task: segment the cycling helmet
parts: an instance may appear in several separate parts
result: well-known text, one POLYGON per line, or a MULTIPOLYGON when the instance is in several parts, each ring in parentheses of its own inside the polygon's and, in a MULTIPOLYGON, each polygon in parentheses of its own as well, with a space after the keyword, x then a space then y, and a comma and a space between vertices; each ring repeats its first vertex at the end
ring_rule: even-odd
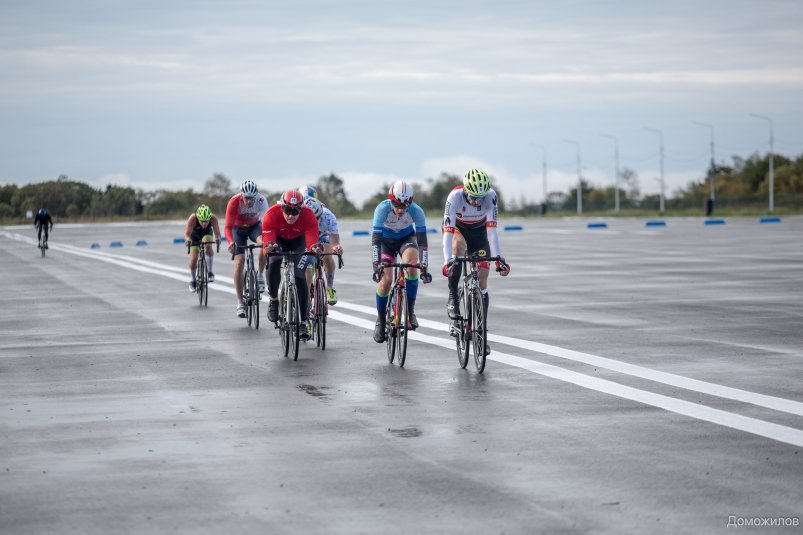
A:
POLYGON ((304 205, 304 196, 297 190, 293 189, 291 190, 287 190, 282 196, 279 202, 284 212, 289 215, 298 215, 301 211, 304 205))
POLYGON ((250 198, 255 197, 258 193, 258 187, 254 182, 250 180, 246 180, 241 184, 240 189, 241 196, 250 198))
POLYGON ((412 186, 405 181, 397 181, 392 184, 389 190, 388 197, 394 205, 405 206, 409 206, 413 201, 413 197, 414 195, 412 186))
POLYGON ((306 185, 299 188, 298 190, 303 196, 312 198, 317 199, 317 191, 315 187, 308 185, 306 185))
POLYGON ((464 191, 469 195, 475 197, 484 197, 489 193, 490 187, 490 180, 486 172, 478 168, 474 168, 466 172, 463 181, 464 191))
POLYGON ((46 215, 46 211, 44 208, 40 208, 38 212, 38 214, 40 217, 44 217, 46 215))
POLYGON ((203 204, 197 208, 196 212, 196 216, 199 221, 204 222, 211 220, 212 213, 210 209, 207 205, 203 204))
POLYGON ((306 197, 304 200, 304 204, 312 210, 316 218, 320 218, 323 213, 323 205, 316 198, 312 197, 306 197))

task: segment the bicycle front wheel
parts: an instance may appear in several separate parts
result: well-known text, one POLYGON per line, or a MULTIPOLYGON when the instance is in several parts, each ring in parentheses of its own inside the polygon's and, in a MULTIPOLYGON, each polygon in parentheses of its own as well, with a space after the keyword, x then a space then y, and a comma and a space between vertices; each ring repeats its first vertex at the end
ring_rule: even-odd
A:
POLYGON ((314 312, 316 324, 315 326, 316 332, 316 341, 321 350, 325 350, 326 344, 326 327, 328 308, 326 290, 326 286, 323 279, 317 279, 315 284, 314 299, 314 312))
POLYGON ((396 338, 398 359, 397 360, 399 366, 403 367, 406 361, 407 341, 409 322, 408 306, 406 289, 402 288, 398 293, 396 307, 396 312, 397 334, 396 338))
POLYGON ((299 347, 300 338, 301 318, 298 300, 296 285, 290 285, 288 288, 288 315, 290 350, 293 360, 297 360, 299 347))
POLYGON ((469 298, 471 302, 471 323, 472 329, 471 334, 472 338, 473 352, 475 363, 478 373, 483 373, 486 362, 487 335, 485 310, 481 293, 479 290, 472 291, 469 298))
POLYGON ((467 305, 467 301, 465 295, 465 289, 462 285, 458 291, 458 302, 463 315, 454 321, 454 329, 456 329, 456 345, 458 361, 461 368, 465 369, 467 365, 470 348, 470 336, 468 331, 470 323, 463 318, 470 318, 470 309, 467 305))
POLYGON ((246 317, 248 326, 251 327, 253 321, 252 312, 251 301, 253 297, 254 285, 254 281, 253 272, 249 270, 246 270, 244 276, 244 281, 243 294, 246 306, 246 317))
POLYGON ((199 304, 201 307, 207 306, 208 289, 207 284, 207 268, 205 258, 199 255, 198 263, 196 271, 196 289, 198 294, 199 304))
POLYGON ((287 357, 289 353, 290 341, 290 334, 288 316, 288 293, 285 284, 282 282, 279 289, 279 300, 278 323, 283 353, 283 356, 287 357))
POLYGON ((397 329, 395 325, 396 321, 395 313, 394 313, 397 294, 396 289, 392 290, 388 300, 386 311, 386 334, 385 332, 388 359, 390 363, 394 362, 396 350, 396 345, 397 329))

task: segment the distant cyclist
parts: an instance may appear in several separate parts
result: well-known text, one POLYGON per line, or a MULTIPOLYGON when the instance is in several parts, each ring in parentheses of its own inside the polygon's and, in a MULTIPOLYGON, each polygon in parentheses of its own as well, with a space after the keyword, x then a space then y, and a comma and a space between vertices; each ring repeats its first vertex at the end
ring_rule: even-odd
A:
POLYGON ((39 247, 42 245, 42 232, 44 229, 45 237, 45 242, 47 242, 49 235, 49 230, 52 230, 53 224, 51 216, 45 208, 40 208, 35 216, 33 224, 38 232, 39 247))
MULTIPOLYGON (((340 243, 339 228, 337 219, 333 212, 314 197, 305 197, 305 205, 312 210, 318 222, 319 242, 322 244, 324 253, 328 253, 343 254, 343 249, 340 243)), ((326 256, 322 258, 323 260, 323 267, 326 279, 327 291, 327 300, 329 305, 335 305, 337 302, 337 292, 333 286, 335 271, 335 262, 333 256, 326 256)))
MULTIPOLYGON (((464 176, 463 183, 452 190, 446 200, 443 224, 443 246, 444 264, 442 270, 444 276, 448 277, 448 289, 447 314, 453 320, 460 316, 459 303, 456 297, 461 276, 459 265, 453 263, 454 257, 476 254, 482 257, 493 257, 501 255, 497 228, 497 199, 495 190, 490 187, 490 181, 486 172, 476 168, 468 171, 464 176)), ((479 262, 479 279, 486 315, 489 301, 487 286, 489 262, 479 262)), ((510 271, 510 266, 502 260, 496 262, 496 267, 500 269, 500 275, 507 276, 510 271)), ((455 335, 453 327, 450 332, 455 335)))
POLYGON ((202 204, 189 217, 186 224, 184 236, 186 245, 190 248, 189 267, 191 275, 191 281, 188 288, 190 292, 196 292, 196 271, 199 254, 199 246, 192 243, 210 243, 205 246, 205 255, 208 271, 208 282, 214 282, 215 278, 213 271, 213 258, 214 254, 212 243, 219 244, 221 235, 218 219, 207 205, 202 204))
MULTIPOLYGON (((377 343, 385 342, 385 314, 393 276, 393 270, 389 269, 382 270, 382 263, 394 263, 397 254, 402 258, 401 263, 423 264, 425 268, 423 283, 431 282, 431 275, 425 271, 428 264, 428 253, 426 219, 424 212, 413 200, 414 194, 412 185, 405 181, 397 181, 391 185, 387 199, 378 204, 374 214, 372 234, 372 262, 374 270, 374 280, 378 282, 376 292, 377 319, 375 324, 374 339, 377 343), (383 275, 378 278, 381 270, 383 275)), ((418 269, 410 268, 405 271, 405 275, 408 300, 408 312, 411 329, 418 329, 418 324, 414 309, 417 295, 419 276, 418 269)))
MULTIPOLYGON (((287 190, 282 196, 279 202, 271 207, 264 216, 262 224, 262 241, 266 254, 277 250, 287 252, 303 252, 307 250, 318 252, 320 248, 318 241, 318 224, 312 211, 304 205, 304 196, 297 190, 287 190)), ((270 297, 268 305, 268 321, 273 322, 278 321, 278 292, 281 275, 281 257, 275 256, 268 261, 268 293, 270 297)), ((294 271, 302 322, 306 325, 308 317, 308 285, 306 281, 306 269, 312 260, 309 255, 303 255, 295 260, 294 271)), ((300 334, 301 339, 305 341, 311 336, 307 326, 300 334)))
MULTIPOLYGON (((257 243, 262 243, 261 230, 262 219, 268 208, 268 203, 264 196, 259 194, 257 186, 252 180, 246 180, 241 184, 239 193, 231 197, 227 205, 224 228, 225 236, 228 241, 228 251, 233 255, 234 265, 234 271, 233 275, 237 302, 236 315, 242 318, 246 316, 246 309, 243 297, 243 270, 245 262, 243 247, 247 244, 248 238, 257 243)), ((259 274, 258 275, 259 291, 263 292, 265 288, 265 282, 263 272, 267 261, 261 247, 258 253, 259 274)))

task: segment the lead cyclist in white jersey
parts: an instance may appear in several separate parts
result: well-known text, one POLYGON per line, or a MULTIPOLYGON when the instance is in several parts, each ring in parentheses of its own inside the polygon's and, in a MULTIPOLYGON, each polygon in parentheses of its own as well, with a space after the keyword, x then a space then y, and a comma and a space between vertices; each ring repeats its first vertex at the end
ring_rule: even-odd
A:
MULTIPOLYGON (((454 188, 447 197, 443 223, 443 246, 444 264, 441 272, 448 278, 449 294, 447 304, 447 312, 452 321, 461 315, 456 297, 461 274, 458 264, 453 264, 454 257, 476 254, 482 257, 492 257, 501 256, 497 226, 498 210, 496 192, 490 186, 490 180, 485 170, 474 168, 465 173, 462 185, 454 188)), ((485 309, 486 317, 489 300, 487 286, 489 262, 479 262, 479 281, 485 309)), ((508 276, 511 267, 503 260, 495 262, 501 276, 508 276)), ((454 329, 450 329, 451 333, 455 334, 454 329)))

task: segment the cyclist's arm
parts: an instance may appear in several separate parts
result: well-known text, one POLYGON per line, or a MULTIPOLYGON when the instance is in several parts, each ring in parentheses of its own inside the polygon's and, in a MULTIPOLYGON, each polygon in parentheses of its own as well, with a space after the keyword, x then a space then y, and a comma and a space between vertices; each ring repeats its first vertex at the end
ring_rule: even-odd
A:
POLYGON ((456 222, 456 203, 454 199, 455 195, 462 195, 459 189, 457 194, 453 192, 447 198, 444 210, 444 216, 442 229, 443 233, 443 238, 442 242, 443 246, 443 251, 444 263, 447 263, 453 256, 453 240, 456 222))
POLYGON ((265 245, 276 242, 276 228, 278 228, 279 222, 274 220, 276 215, 282 210, 270 210, 264 214, 262 221, 262 244, 265 245))
POLYGON ((375 209, 372 228, 372 263, 375 265, 380 262, 381 244, 383 234, 384 222, 390 210, 390 203, 385 201, 379 203, 375 209))
POLYGON ((419 249, 421 253, 421 263, 426 267, 428 267, 428 241, 425 215, 422 209, 415 202, 411 206, 411 215, 413 218, 416 234, 416 238, 419 245, 419 249))
POLYGON ((491 251, 491 256, 501 256, 499 239, 497 231, 497 217, 498 211, 496 193, 492 188, 488 194, 490 205, 487 212, 486 221, 485 225, 491 251))
POLYGON ((239 196, 235 194, 229 201, 227 205, 224 224, 224 230, 225 236, 229 244, 233 244, 234 240, 232 228, 237 215, 237 206, 239 202, 239 196))
POLYGON ((196 216, 194 213, 189 216, 185 226, 185 230, 184 235, 185 242, 190 242, 191 238, 192 231, 195 225, 196 216))
POLYGON ((318 243, 318 223, 313 212, 308 209, 302 211, 301 215, 307 250, 311 250, 313 246, 318 243))

